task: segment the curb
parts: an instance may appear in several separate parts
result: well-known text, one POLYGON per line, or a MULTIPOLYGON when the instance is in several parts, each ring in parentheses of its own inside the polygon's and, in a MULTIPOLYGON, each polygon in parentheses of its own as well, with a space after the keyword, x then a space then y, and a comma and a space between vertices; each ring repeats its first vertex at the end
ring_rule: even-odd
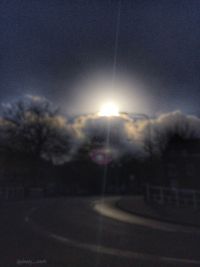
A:
POLYGON ((177 225, 181 225, 187 227, 193 227, 197 229, 198 230, 200 230, 200 225, 189 223, 182 222, 180 221, 176 221, 172 219, 158 217, 156 216, 146 215, 142 213, 132 211, 129 209, 124 207, 120 204, 120 200, 119 200, 115 202, 115 206, 119 209, 133 215, 139 216, 147 219, 158 220, 156 221, 169 223, 179 226, 177 225))

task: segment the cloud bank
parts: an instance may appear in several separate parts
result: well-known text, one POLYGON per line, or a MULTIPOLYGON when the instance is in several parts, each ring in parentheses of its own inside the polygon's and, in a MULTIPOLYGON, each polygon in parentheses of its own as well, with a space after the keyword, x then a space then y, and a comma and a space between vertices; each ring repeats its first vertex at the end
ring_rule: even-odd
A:
POLYGON ((108 145, 119 150, 119 155, 123 155, 126 153, 137 156, 147 156, 147 152, 145 148, 145 142, 148 141, 155 147, 153 150, 159 152, 159 147, 158 138, 166 138, 167 135, 172 134, 178 134, 185 139, 196 138, 200 138, 200 120, 198 117, 184 114, 178 110, 170 113, 163 114, 155 118, 151 118, 147 119, 146 117, 137 119, 132 115, 128 114, 123 114, 118 117, 109 118, 105 117, 100 117, 94 114, 77 117, 73 122, 72 126, 78 134, 79 138, 84 142, 91 140, 98 142, 104 145, 108 145))
POLYGON ((6 139, 7 129, 16 133, 26 133, 25 138, 30 138, 30 142, 37 140, 37 123, 41 127, 43 131, 49 131, 47 141, 45 141, 43 150, 41 156, 46 159, 51 161, 55 164, 62 164, 70 160, 73 160, 79 149, 87 145, 92 149, 103 147, 111 149, 115 154, 115 158, 119 159, 122 155, 128 155, 131 157, 144 157, 148 155, 147 143, 150 143, 155 153, 159 153, 160 147, 160 138, 163 138, 162 146, 166 144, 166 136, 171 133, 177 133, 185 139, 194 138, 200 138, 200 119, 196 116, 186 115, 179 111, 163 114, 155 118, 150 118, 143 116, 138 117, 133 114, 124 113, 116 117, 101 117, 97 114, 80 115, 70 120, 45 99, 38 96, 32 96, 28 95, 21 102, 11 103, 4 105, 5 110, 0 119, 0 134, 1 144, 6 139))

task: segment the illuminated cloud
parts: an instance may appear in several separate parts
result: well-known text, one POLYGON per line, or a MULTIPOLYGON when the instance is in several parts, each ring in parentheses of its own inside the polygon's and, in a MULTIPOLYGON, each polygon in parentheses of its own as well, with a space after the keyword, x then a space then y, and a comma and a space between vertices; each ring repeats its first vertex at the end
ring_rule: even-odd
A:
POLYGON ((140 152, 141 148, 138 141, 138 121, 137 123, 127 115, 120 115, 116 117, 101 117, 96 114, 91 114, 83 116, 77 117, 73 124, 74 129, 79 133, 78 135, 82 140, 82 142, 92 142, 97 145, 99 144, 103 146, 109 145, 111 147, 116 150, 118 150, 118 154, 122 155, 127 152, 134 154, 140 152))
POLYGON ((200 138, 200 120, 198 117, 184 114, 179 111, 175 111, 170 113, 162 114, 156 118, 147 119, 143 118, 135 120, 131 114, 122 114, 118 117, 114 117, 110 118, 100 117, 96 114, 93 114, 77 117, 73 124, 73 128, 79 133, 77 136, 82 139, 83 144, 86 141, 90 140, 101 139, 102 144, 106 144, 106 139, 108 131, 108 125, 109 127, 109 145, 114 148, 120 151, 119 155, 123 155, 127 153, 134 155, 147 155, 147 151, 145 151, 144 142, 147 140, 151 141, 155 147, 155 151, 160 151, 157 143, 158 135, 163 136, 167 133, 177 133, 186 138, 200 138))
MULTIPOLYGON (((82 115, 75 117, 73 121, 67 119, 67 117, 58 112, 55 112, 55 109, 48 106, 47 110, 51 112, 46 112, 46 106, 49 102, 42 97, 36 96, 26 96, 25 101, 25 106, 23 115, 20 119, 20 124, 15 124, 12 119, 15 110, 12 110, 12 105, 9 103, 3 106, 10 111, 11 119, 5 116, 0 118, 1 142, 6 136, 6 129, 11 129, 17 132, 29 125, 33 125, 38 122, 42 125, 45 125, 44 129, 54 129, 54 134, 49 138, 48 147, 41 156, 44 158, 50 160, 55 164, 62 164, 73 159, 81 147, 88 145, 92 148, 106 147, 115 153, 116 157, 119 158, 124 155, 134 156, 139 157, 148 155, 145 145, 145 141, 150 141, 153 145, 154 152, 159 152, 159 145, 158 138, 166 136, 166 133, 177 133, 185 138, 200 138, 200 120, 197 116, 186 115, 179 111, 162 114, 158 117, 149 119, 142 115, 138 120, 134 114, 124 113, 119 113, 119 116, 109 117, 101 116, 97 113, 93 113, 86 115, 82 115), (59 138, 64 144, 68 139, 70 143, 70 149, 63 153, 55 153, 55 148, 61 149, 59 142, 59 138)), ((34 131, 34 127, 30 127, 31 131, 34 131)), ((34 137, 34 132, 30 134, 34 137)))

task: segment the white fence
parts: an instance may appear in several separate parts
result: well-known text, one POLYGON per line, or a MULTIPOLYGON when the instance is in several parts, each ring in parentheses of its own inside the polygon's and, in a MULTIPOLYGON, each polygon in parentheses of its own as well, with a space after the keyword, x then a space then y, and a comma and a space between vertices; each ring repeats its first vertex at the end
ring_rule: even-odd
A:
POLYGON ((194 190, 189 190, 174 188, 162 187, 158 186, 146 185, 145 196, 147 201, 149 202, 153 202, 159 204, 164 204, 171 205, 179 207, 191 207, 196 208, 194 209, 200 208, 200 191, 194 190))
POLYGON ((39 187, 37 188, 29 188, 29 189, 25 191, 25 188, 22 186, 3 186, 5 187, 0 187, 0 201, 17 200, 21 200, 27 198, 41 198, 45 196, 44 191, 44 189, 39 187))
POLYGON ((16 200, 14 199, 18 200, 23 199, 25 194, 24 193, 24 188, 20 186, 21 187, 0 187, 0 200, 16 200))

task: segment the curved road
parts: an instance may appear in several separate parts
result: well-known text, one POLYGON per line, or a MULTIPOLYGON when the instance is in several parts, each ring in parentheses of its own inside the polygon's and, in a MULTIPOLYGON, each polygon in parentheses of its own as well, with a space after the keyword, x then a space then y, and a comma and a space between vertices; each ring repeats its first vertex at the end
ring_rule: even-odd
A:
POLYGON ((102 202, 93 198, 65 198, 61 199, 50 199, 11 203, 2 204, 0 208, 0 266, 5 267, 27 266, 56 267, 106 267, 153 266, 151 267, 164 266, 200 266, 200 255, 199 251, 200 243, 200 233, 194 229, 186 230, 172 225, 149 222, 142 218, 134 217, 130 218, 128 214, 123 216, 112 204, 112 199, 106 199, 102 202))

